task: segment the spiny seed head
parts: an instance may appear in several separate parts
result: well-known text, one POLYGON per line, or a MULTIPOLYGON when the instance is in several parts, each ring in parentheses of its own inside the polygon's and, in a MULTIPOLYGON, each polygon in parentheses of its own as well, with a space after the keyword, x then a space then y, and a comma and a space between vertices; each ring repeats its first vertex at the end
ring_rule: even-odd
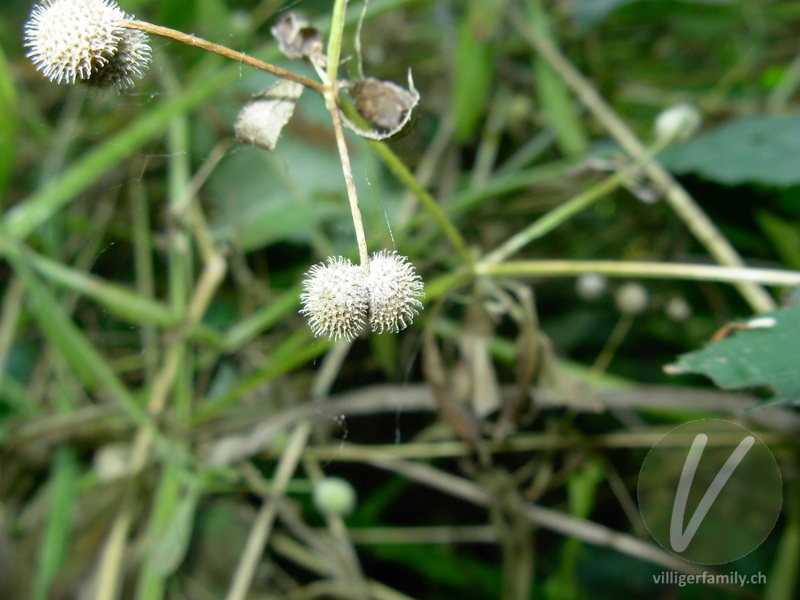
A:
POLYGON ((124 29, 119 42, 117 52, 111 56, 106 64, 96 69, 85 82, 90 86, 110 89, 123 90, 134 86, 135 80, 142 77, 150 59, 150 48, 147 42, 147 37, 145 33, 137 30, 124 29))
POLYGON ((312 266, 307 273, 308 278, 303 283, 304 291, 301 295, 301 313, 308 318, 309 324, 316 337, 324 336, 334 340, 342 339, 350 341, 357 337, 364 326, 369 308, 369 295, 363 269, 342 257, 329 257, 327 265, 322 263, 312 266))
POLYGON ((42 0, 33 10, 24 30, 25 46, 29 48, 27 55, 43 76, 53 82, 75 84, 78 80, 96 86, 122 89, 132 86, 134 77, 140 77, 150 58, 150 51, 145 33, 124 28, 122 24, 129 16, 112 0, 42 0))
POLYGON ((424 297, 422 279, 416 274, 414 266, 408 262, 408 258, 385 250, 373 254, 370 260, 367 281, 370 299, 369 310, 369 319, 372 330, 381 333, 385 331, 396 332, 406 328, 418 313, 422 305, 418 298, 424 297))

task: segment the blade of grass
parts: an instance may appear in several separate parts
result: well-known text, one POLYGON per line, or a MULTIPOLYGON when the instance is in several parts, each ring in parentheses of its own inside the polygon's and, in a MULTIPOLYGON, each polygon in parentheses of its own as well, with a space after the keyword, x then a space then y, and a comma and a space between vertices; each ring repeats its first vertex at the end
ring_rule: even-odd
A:
POLYGON ((17 101, 15 88, 8 62, 2 48, 0 48, 0 198, 3 195, 11 173, 16 152, 15 144, 17 119, 16 109, 17 101))
POLYGON ((785 501, 785 505, 788 519, 780 539, 773 564, 768 576, 763 596, 764 600, 789 600, 797 597, 798 579, 800 572, 800 487, 795 479, 788 487, 785 501))
MULTIPOLYGON (((548 122, 556 137, 556 141, 563 154, 568 157, 575 157, 584 153, 588 146, 588 137, 574 105, 573 99, 559 76, 549 64, 539 57, 534 56, 533 60, 535 83, 535 88, 548 122)), ((548 16, 540 0, 527 0, 527 7, 531 25, 543 38, 552 41, 553 37, 548 16)))
POLYGON ((142 296, 121 285, 112 283, 103 278, 75 269, 36 253, 28 247, 20 244, 18 248, 25 256, 28 264, 42 276, 55 284, 77 292, 94 300, 104 308, 124 320, 137 324, 154 324, 163 327, 175 326, 179 321, 175 312, 161 303, 142 296))
POLYGON ((115 399, 134 422, 151 431, 158 439, 163 441, 163 437, 155 428, 135 397, 119 379, 110 367, 103 356, 71 319, 66 315, 62 307, 50 291, 36 276, 22 253, 12 248, 6 247, 5 255, 24 284, 29 300, 29 307, 45 336, 54 346, 76 376, 90 390, 99 391, 115 399))
POLYGON ((166 578, 162 570, 160 570, 156 560, 156 541, 165 531, 174 512, 179 497, 180 487, 179 468, 173 464, 167 464, 162 471, 156 490, 146 529, 143 565, 139 575, 136 590, 136 600, 158 600, 163 598, 166 578))
MULTIPOLYGON (((567 483, 568 501, 571 515, 577 519, 584 520, 588 519, 595 504, 598 485, 603 481, 604 475, 599 459, 595 457, 589 460, 582 468, 571 475, 567 483)), ((579 594, 577 569, 582 542, 574 538, 566 538, 563 543, 560 550, 560 557, 558 569, 544 585, 544 589, 550 597, 577 598, 579 594)))
POLYGON ((453 67, 453 83, 451 112, 454 119, 454 136, 458 142, 466 142, 473 136, 485 111, 492 80, 492 46, 489 39, 485 39, 489 34, 484 28, 483 20, 486 16, 486 6, 496 4, 472 0, 457 26, 455 46, 455 61, 453 67))
MULTIPOLYGON (((128 187, 129 193, 132 228, 134 269, 136 282, 136 291, 142 297, 150 299, 155 298, 155 279, 153 265, 153 238, 150 225, 148 205, 145 186, 141 185, 132 185, 128 187)), ((144 365, 145 379, 148 383, 152 383, 157 369, 160 351, 156 328, 141 321, 140 328, 144 365)))
POLYGON ((2 303, 2 318, 0 321, 0 389, 4 389, 4 382, 9 376, 6 372, 6 366, 9 353, 13 344, 24 297, 23 285, 19 278, 14 277, 7 284, 2 303))
POLYGON ((62 447, 57 450, 54 458, 49 490, 49 498, 45 530, 39 546, 35 576, 31 600, 46 600, 50 597, 49 590, 54 577, 62 566, 67 555, 71 540, 74 509, 78 493, 79 466, 74 451, 68 447, 62 447))
POLYGON ((228 329, 224 336, 222 347, 223 351, 230 352, 237 350, 250 341, 297 309, 301 286, 297 285, 283 293, 271 302, 238 321, 228 329))
POLYGON ((310 343, 310 333, 307 329, 303 328, 277 346, 272 356, 272 363, 267 367, 251 374, 240 381, 225 393, 210 399, 196 410, 192 420, 193 425, 199 424, 213 417, 246 394, 264 383, 292 370, 324 353, 332 343, 326 340, 320 340, 310 343))

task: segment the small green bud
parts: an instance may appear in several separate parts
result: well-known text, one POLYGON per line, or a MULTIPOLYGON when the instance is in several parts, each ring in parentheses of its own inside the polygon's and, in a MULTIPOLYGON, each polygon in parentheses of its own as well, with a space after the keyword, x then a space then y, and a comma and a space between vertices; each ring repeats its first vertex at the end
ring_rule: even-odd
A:
POLYGON ((313 502, 319 512, 326 516, 346 516, 352 513, 356 503, 356 493, 353 487, 347 480, 337 477, 326 477, 318 482, 314 487, 313 492, 313 502))

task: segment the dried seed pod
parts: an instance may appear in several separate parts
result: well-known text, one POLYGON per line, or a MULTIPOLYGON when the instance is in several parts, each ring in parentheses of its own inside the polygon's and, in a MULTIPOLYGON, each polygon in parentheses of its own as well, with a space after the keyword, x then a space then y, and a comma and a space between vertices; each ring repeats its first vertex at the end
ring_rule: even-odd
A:
POLYGON ((293 12, 286 12, 270 30, 278 42, 280 51, 289 59, 306 59, 324 66, 324 58, 322 37, 318 29, 312 25, 307 20, 303 19, 293 12))
POLYGON ((351 82, 350 88, 356 107, 361 115, 379 127, 386 130, 392 130, 402 123, 406 115, 414 106, 416 102, 415 95, 404 88, 392 82, 379 80, 371 77, 362 79, 351 82))
POLYGON ((282 80, 270 86, 247 103, 240 111, 235 126, 236 139, 244 143, 268 150, 273 152, 283 127, 287 124, 295 109, 298 100, 304 89, 303 85, 287 80, 282 80))
POLYGON ((349 81, 348 86, 358 112, 381 130, 368 132, 360 129, 348 121, 344 121, 346 125, 361 135, 373 139, 393 139, 401 137, 409 132, 413 126, 416 114, 414 110, 419 102, 420 97, 413 84, 413 80, 409 71, 409 90, 389 81, 384 81, 370 77, 349 81))

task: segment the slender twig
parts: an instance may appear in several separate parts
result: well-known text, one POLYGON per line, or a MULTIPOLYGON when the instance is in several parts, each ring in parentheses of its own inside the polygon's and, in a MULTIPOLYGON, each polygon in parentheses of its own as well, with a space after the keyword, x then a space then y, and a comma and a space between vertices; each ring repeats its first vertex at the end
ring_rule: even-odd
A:
MULTIPOLYGON (((335 574, 327 562, 285 534, 276 533, 272 541, 272 550, 296 564, 324 576, 331 576, 335 574)), ((413 598, 404 594, 377 581, 369 580, 368 584, 371 597, 377 600, 414 600, 413 598)))
MULTIPOLYGON (((161 367, 155 376, 147 405, 147 413, 153 417, 161 415, 165 410, 170 393, 175 388, 185 362, 186 345, 192 326, 200 321, 226 273, 226 263, 215 247, 199 208, 188 202, 187 195, 193 188, 189 185, 188 170, 182 164, 175 167, 176 174, 170 190, 171 206, 174 214, 193 206, 193 233, 204 262, 204 267, 191 295, 186 292, 191 276, 191 262, 188 233, 175 230, 171 239, 170 256, 171 262, 170 281, 174 307, 183 317, 181 325, 168 348, 161 367)), ((111 598, 120 585, 125 545, 133 519, 133 505, 130 492, 115 518, 101 557, 97 600, 111 598)), ((154 434, 150 428, 140 428, 134 440, 127 471, 131 476, 140 472, 148 462, 154 434)), ((175 145, 185 146, 187 142, 183 134, 180 120, 173 123, 171 139, 175 145)), ((175 410, 183 423, 188 423, 190 415, 188 402, 175 402, 175 410)))
MULTIPOLYGON (((258 564, 261 558, 275 518, 278 504, 266 498, 259 511, 253 524, 241 558, 237 566, 231 586, 226 596, 226 600, 245 600, 258 564)), ((310 421, 302 421, 294 429, 278 464, 272 487, 275 493, 279 494, 283 493, 301 458, 311 431, 310 421)))
POLYGON ((630 331, 634 321, 634 315, 622 314, 616 325, 601 351, 592 366, 590 372, 594 375, 602 375, 607 369, 624 339, 630 331))
POLYGON ((245 54, 186 33, 165 27, 138 20, 128 19, 123 22, 124 27, 142 31, 167 38, 214 53, 224 57, 273 74, 279 77, 296 82, 321 94, 325 92, 325 86, 320 83, 245 54))
MULTIPOLYGON (((549 530, 596 546, 612 548, 621 553, 674 570, 687 573, 698 573, 702 571, 702 567, 687 562, 668 553, 655 545, 640 540, 628 534, 617 532, 609 528, 591 521, 576 518, 566 513, 529 503, 522 506, 522 514, 531 523, 549 530)), ((388 456, 365 461, 373 466, 396 473, 408 479, 439 490, 448 495, 485 507, 491 503, 492 497, 489 492, 474 482, 427 465, 399 460, 388 456)))
MULTIPOLYGON (((278 502, 266 497, 254 523, 234 575, 226 600, 244 600, 251 585, 258 564, 271 533, 278 506, 278 502)), ((272 493, 279 496, 285 493, 287 486, 303 455, 311 432, 312 420, 304 419, 295 426, 286 447, 282 452, 271 487, 272 493)), ((347 342, 334 345, 327 355, 312 385, 311 394, 313 399, 319 400, 327 396, 344 361, 351 345, 347 342)))

